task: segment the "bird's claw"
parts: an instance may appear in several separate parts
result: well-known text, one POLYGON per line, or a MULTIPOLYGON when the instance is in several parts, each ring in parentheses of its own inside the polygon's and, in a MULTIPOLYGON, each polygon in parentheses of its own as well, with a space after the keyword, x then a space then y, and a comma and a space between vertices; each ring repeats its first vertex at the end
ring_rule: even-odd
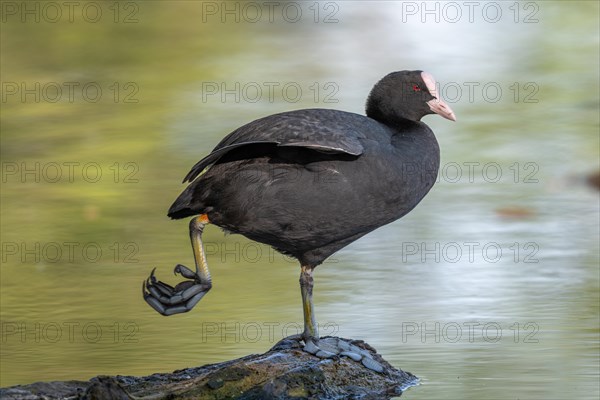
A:
POLYGON ((315 343, 312 339, 305 340, 304 351, 323 359, 327 359, 339 356, 345 356, 357 362, 361 362, 365 367, 379 373, 384 372, 384 367, 378 361, 374 360, 370 352, 359 347, 340 338, 328 337, 317 340, 319 341, 315 343))
POLYGON ((181 275, 186 278, 195 280, 199 278, 197 274, 196 273, 185 266, 181 264, 177 264, 174 269, 174 275, 180 274, 181 275))
POLYGON ((190 311, 212 287, 211 282, 203 282, 198 274, 194 272, 185 266, 178 264, 174 269, 174 274, 179 274, 188 279, 179 283, 174 287, 156 279, 155 274, 156 267, 153 269, 149 277, 143 282, 142 289, 144 300, 155 310, 161 314, 167 316, 190 311))

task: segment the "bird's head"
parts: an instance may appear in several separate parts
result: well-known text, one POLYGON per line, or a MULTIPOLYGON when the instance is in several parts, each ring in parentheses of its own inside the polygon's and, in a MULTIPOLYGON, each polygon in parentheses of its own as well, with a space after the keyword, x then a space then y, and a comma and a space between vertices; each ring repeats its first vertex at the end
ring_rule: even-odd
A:
POLYGON ((383 123, 392 124, 400 119, 406 119, 418 121, 424 116, 430 114, 438 114, 449 120, 456 121, 454 113, 438 94, 435 80, 431 74, 423 71, 399 71, 390 73, 380 80, 372 89, 367 100, 366 111, 367 116, 383 123))

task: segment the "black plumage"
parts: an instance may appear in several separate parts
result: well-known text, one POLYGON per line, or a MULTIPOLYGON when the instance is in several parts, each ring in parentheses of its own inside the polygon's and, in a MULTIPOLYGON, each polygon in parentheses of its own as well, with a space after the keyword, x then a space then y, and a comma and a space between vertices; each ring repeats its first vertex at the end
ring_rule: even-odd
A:
POLYGON ((438 143, 431 129, 419 120, 425 115, 435 113, 455 121, 454 113, 437 95, 435 80, 430 74, 420 71, 400 71, 388 75, 376 84, 368 97, 365 116, 337 110, 309 109, 280 113, 256 120, 237 129, 223 139, 208 156, 199 161, 185 177, 184 182, 191 182, 170 208, 168 215, 175 219, 196 216, 190 220, 190 236, 196 267, 194 271, 180 264, 175 265, 174 272, 188 279, 173 286, 156 279, 153 270, 142 286, 143 298, 153 309, 165 316, 188 312, 211 290, 212 281, 201 238, 206 224, 212 223, 226 230, 272 246, 281 252, 297 258, 301 264, 300 284, 304 317, 304 332, 296 338, 304 342, 304 350, 321 358, 346 355, 375 371, 382 372, 384 366, 367 357, 349 343, 337 338, 320 340, 312 300, 314 268, 335 252, 375 229, 401 217, 414 208, 430 190, 436 180, 440 159, 438 143))

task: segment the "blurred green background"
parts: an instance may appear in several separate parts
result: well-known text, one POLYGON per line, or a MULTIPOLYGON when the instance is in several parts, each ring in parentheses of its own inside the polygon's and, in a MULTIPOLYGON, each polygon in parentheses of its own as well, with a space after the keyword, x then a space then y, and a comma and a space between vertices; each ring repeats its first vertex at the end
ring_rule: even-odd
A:
POLYGON ((457 114, 456 124, 431 115, 424 119, 436 133, 443 153, 439 182, 412 214, 369 235, 335 255, 316 271, 315 303, 321 333, 366 340, 396 366, 422 377, 422 385, 404 395, 414 399, 530 399, 599 398, 599 193, 587 180, 599 167, 599 7, 596 1, 479 2, 474 6, 459 2, 392 2, 216 2, 182 1, 79 2, 71 8, 60 2, 1 2, 1 158, 2 162, 0 303, 1 333, 0 386, 47 380, 86 379, 99 374, 141 375, 205 364, 265 351, 284 335, 298 332, 302 319, 296 262, 238 236, 224 236, 216 226, 204 232, 215 287, 191 313, 164 318, 142 301, 141 284, 154 266, 160 279, 176 282, 170 274, 175 263, 193 265, 186 221, 169 221, 165 211, 184 187, 180 183, 186 172, 226 134, 246 122, 272 113, 301 108, 324 107, 362 113, 369 89, 387 72, 404 69, 424 69, 438 78, 442 94, 457 114))

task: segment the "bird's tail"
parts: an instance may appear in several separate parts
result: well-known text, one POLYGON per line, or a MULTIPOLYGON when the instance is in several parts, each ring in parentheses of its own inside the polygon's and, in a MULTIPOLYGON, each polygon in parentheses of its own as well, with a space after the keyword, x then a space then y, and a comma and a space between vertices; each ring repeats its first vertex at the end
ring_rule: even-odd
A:
POLYGON ((185 190, 184 190, 171 206, 168 211, 168 216, 172 219, 180 219, 200 214, 201 210, 196 206, 192 195, 193 191, 189 187, 185 190))

